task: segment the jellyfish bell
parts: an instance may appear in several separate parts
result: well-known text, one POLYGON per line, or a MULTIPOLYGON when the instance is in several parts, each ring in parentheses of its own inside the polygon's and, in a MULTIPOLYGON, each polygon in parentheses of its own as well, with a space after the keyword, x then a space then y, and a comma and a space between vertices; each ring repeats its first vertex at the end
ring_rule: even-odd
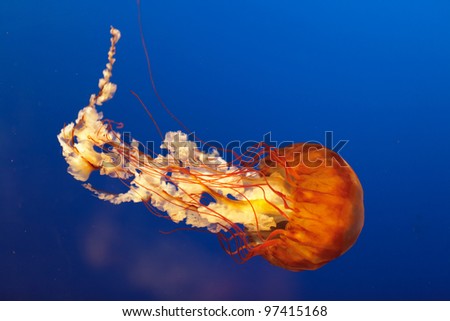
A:
POLYGON ((308 144, 298 144, 278 149, 261 145, 257 155, 263 161, 255 166, 240 166, 227 163, 216 150, 204 152, 181 131, 166 133, 161 146, 167 152, 151 156, 141 150, 139 142, 133 139, 129 142, 123 141, 119 132, 114 129, 111 121, 104 120, 97 107, 113 97, 117 87, 111 80, 115 49, 121 33, 111 26, 111 45, 108 55, 108 62, 99 83, 99 93, 91 95, 89 104, 80 111, 76 120, 63 128, 58 136, 64 157, 69 166, 68 171, 75 179, 86 182, 93 171, 121 180, 128 188, 127 192, 116 194, 100 191, 87 182, 83 186, 94 193, 97 197, 115 204, 126 202, 143 202, 149 210, 159 215, 162 211, 175 223, 182 222, 195 228, 204 228, 217 235, 220 243, 226 252, 241 261, 260 255, 272 264, 294 271, 317 269, 347 251, 355 242, 362 228, 364 217, 362 188, 354 171, 338 154, 320 145, 308 144), (204 202, 206 195, 211 202, 204 202))
POLYGON ((320 267, 344 253, 355 243, 361 231, 364 221, 363 194, 361 185, 355 173, 342 157, 333 151, 317 144, 299 143, 283 149, 274 151, 272 157, 276 161, 271 161, 260 170, 268 177, 269 185, 271 180, 279 180, 278 190, 286 201, 285 207, 289 209, 289 216, 284 225, 280 226, 275 229, 276 236, 270 246, 264 246, 256 252, 272 263, 290 270, 312 270, 320 267))

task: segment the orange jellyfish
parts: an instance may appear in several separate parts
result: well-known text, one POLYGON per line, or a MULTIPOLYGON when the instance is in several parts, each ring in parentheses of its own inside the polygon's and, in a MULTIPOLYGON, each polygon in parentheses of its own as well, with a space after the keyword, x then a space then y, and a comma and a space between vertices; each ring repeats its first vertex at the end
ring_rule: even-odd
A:
POLYGON ((68 172, 80 181, 87 181, 93 171, 121 180, 128 188, 127 192, 115 194, 97 190, 89 182, 83 185, 99 198, 117 204, 125 202, 142 202, 155 214, 165 213, 175 223, 183 222, 189 226, 206 229, 217 236, 226 252, 241 261, 260 255, 273 264, 292 271, 313 270, 318 268, 343 254, 355 243, 362 229, 364 220, 363 195, 361 184, 351 167, 336 153, 320 145, 301 143, 278 149, 260 145, 257 155, 261 160, 259 165, 243 167, 227 163, 216 150, 204 152, 181 131, 166 133, 160 148, 166 149, 166 154, 148 154, 143 151, 138 141, 125 142, 110 120, 105 120, 97 107, 113 97, 117 86, 110 81, 116 45, 120 37, 120 32, 111 26, 111 45, 108 55, 108 62, 99 83, 99 93, 91 95, 89 104, 80 111, 76 120, 63 128, 58 136, 65 159, 69 165, 68 172), (212 201, 204 202, 206 195, 212 201))

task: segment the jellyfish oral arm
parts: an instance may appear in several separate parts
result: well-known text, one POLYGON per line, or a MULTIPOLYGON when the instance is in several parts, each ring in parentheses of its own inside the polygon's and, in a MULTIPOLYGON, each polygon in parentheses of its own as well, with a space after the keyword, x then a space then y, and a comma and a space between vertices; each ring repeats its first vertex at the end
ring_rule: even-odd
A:
POLYGON ((108 130, 107 125, 102 122, 103 115, 97 111, 95 106, 100 105, 114 96, 117 86, 109 81, 112 76, 112 68, 115 61, 114 55, 116 45, 120 38, 120 31, 111 26, 111 46, 108 55, 108 62, 103 72, 103 77, 99 81, 99 90, 98 94, 92 94, 89 101, 89 105, 83 108, 79 113, 75 123, 71 123, 64 127, 58 137, 61 146, 63 151, 63 155, 69 165, 68 171, 78 180, 85 181, 89 178, 90 173, 101 166, 104 160, 104 155, 95 152, 94 147, 116 139, 116 133, 108 130))
POLYGON ((241 224, 252 230, 269 230, 277 225, 279 213, 273 206, 268 207, 261 199, 270 199, 272 203, 282 205, 282 200, 269 189, 260 186, 247 186, 242 182, 251 180, 253 185, 259 180, 254 173, 230 166, 215 151, 208 153, 201 152, 194 142, 188 140, 188 136, 180 131, 167 133, 161 147, 167 150, 166 156, 158 155, 154 157, 142 154, 137 147, 141 144, 134 140, 127 144, 121 140, 121 134, 113 130, 108 122, 103 120, 103 113, 96 108, 112 98, 117 88, 110 80, 114 61, 115 46, 120 38, 120 31, 111 27, 111 47, 108 54, 108 62, 99 83, 99 93, 91 95, 89 105, 81 109, 76 120, 63 128, 58 136, 64 157, 69 166, 68 171, 75 179, 86 182, 93 171, 97 171, 101 174, 127 181, 129 191, 119 194, 100 192, 87 182, 83 186, 94 193, 99 198, 115 204, 126 202, 148 202, 157 209, 167 213, 174 222, 183 222, 194 227, 205 227, 214 233, 229 229, 231 225, 241 224), (215 201, 206 206, 201 203, 202 193, 207 193, 213 197, 215 201), (115 162, 110 155, 122 158, 122 162, 126 162, 128 166, 112 166, 115 162), (256 220, 255 212, 265 208, 266 214, 260 214, 256 220), (106 143, 109 147, 108 153, 102 151, 106 143))

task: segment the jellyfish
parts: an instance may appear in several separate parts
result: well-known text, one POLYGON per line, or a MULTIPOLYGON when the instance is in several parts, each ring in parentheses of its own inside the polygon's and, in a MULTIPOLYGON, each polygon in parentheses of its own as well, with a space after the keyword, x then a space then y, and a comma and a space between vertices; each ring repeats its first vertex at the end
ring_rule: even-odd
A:
POLYGON ((260 144, 257 148, 258 163, 244 166, 226 162, 216 150, 203 151, 183 131, 167 132, 160 147, 166 152, 158 154, 145 151, 137 140, 124 141, 114 122, 103 118, 103 113, 98 110, 101 105, 112 98, 117 88, 111 81, 116 45, 120 38, 119 30, 111 27, 111 44, 108 54, 108 62, 98 85, 99 92, 91 95, 88 105, 79 111, 77 119, 62 128, 58 136, 64 158, 68 164, 68 172, 77 180, 84 182, 83 186, 100 199, 116 204, 127 202, 142 202, 149 210, 157 215, 162 215, 176 223, 184 222, 189 228, 206 230, 217 235, 220 244, 226 252, 240 262, 245 262, 256 256, 261 256, 272 264, 292 271, 315 270, 346 252, 356 241, 362 229, 364 220, 363 191, 357 176, 347 162, 335 152, 319 144, 300 143, 282 148, 274 148, 260 144), (87 182, 93 171, 122 181, 127 189, 122 193, 111 193, 99 190, 87 182))

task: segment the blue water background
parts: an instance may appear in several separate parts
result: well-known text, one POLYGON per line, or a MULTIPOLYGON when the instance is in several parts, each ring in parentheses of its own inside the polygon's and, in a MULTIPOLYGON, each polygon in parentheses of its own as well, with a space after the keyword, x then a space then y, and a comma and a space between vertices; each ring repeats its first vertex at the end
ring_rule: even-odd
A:
MULTIPOLYGON (((260 257, 238 265, 222 251, 214 235, 189 231, 161 234, 178 226, 150 214, 142 204, 113 205, 96 199, 69 175, 56 136, 64 124, 72 121, 97 88, 109 44, 109 25, 113 25, 122 31, 113 79, 119 87, 116 97, 102 107, 107 118, 125 122, 125 130, 141 141, 159 140, 155 128, 129 90, 135 91, 150 107, 163 131, 180 129, 176 122, 161 109, 151 89, 139 36, 135 1, 19 1, 3 0, 0 9, 0 299, 37 300, 245 300, 450 300, 450 166, 450 1, 293 1, 243 0, 142 1, 142 17, 157 87, 170 110, 201 138, 225 143, 232 140, 260 140, 269 131, 275 141, 324 141, 324 131, 333 131, 335 140, 350 140, 341 153, 358 174, 365 191, 366 224, 358 241, 345 255, 316 271, 295 273, 270 265, 260 257)), ((114 182, 108 181, 101 187, 114 189, 114 182)))

